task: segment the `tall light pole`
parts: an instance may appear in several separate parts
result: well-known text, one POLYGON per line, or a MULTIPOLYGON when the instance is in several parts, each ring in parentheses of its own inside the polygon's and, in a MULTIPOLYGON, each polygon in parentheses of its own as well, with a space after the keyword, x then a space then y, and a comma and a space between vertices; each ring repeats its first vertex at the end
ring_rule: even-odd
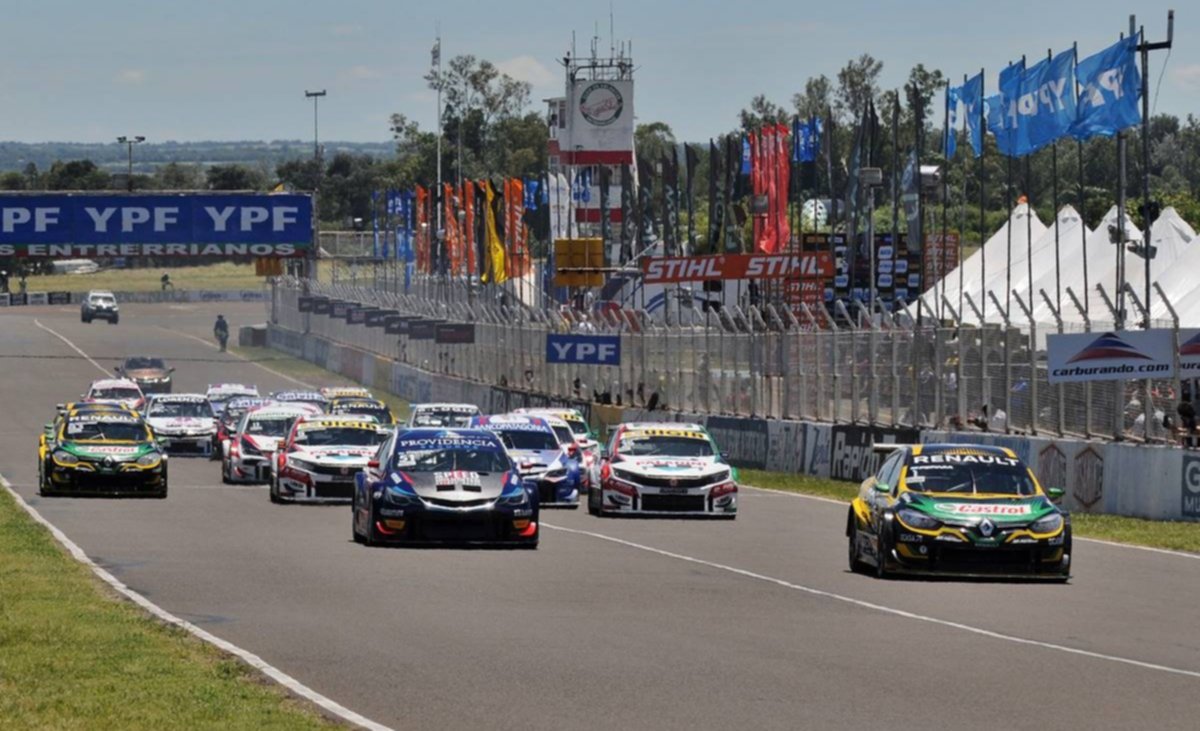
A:
POLYGON ((327 91, 323 89, 319 91, 305 91, 305 98, 313 98, 314 110, 314 160, 319 162, 320 158, 320 153, 318 131, 318 99, 327 95, 327 91))
POLYGON ((127 179, 127 191, 132 192, 134 188, 132 173, 132 153, 133 145, 145 141, 145 136, 139 135, 133 137, 121 136, 117 138, 118 143, 127 145, 128 156, 127 179))

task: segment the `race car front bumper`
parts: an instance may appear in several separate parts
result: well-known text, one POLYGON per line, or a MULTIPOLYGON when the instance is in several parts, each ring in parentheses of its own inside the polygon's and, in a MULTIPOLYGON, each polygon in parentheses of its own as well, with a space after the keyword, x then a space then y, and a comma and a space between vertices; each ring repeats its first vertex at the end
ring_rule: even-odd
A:
POLYGON ((994 541, 980 542, 951 538, 945 533, 933 535, 915 531, 897 522, 892 532, 891 550, 886 558, 890 570, 902 573, 934 575, 1061 578, 1070 574, 1071 540, 1069 530, 1063 530, 1053 537, 1039 538, 1022 535, 999 535, 994 541))
POLYGON ((539 530, 536 512, 528 508, 505 509, 487 505, 476 508, 457 508, 439 509, 422 506, 401 508, 392 506, 384 502, 373 508, 371 529, 375 540, 379 542, 399 544, 537 545, 539 530))
POLYGON ((601 482, 601 512, 605 514, 622 514, 656 516, 734 517, 737 513, 738 493, 737 484, 731 481, 697 487, 664 487, 640 485, 631 481, 611 477, 601 482))
POLYGON ((214 432, 209 432, 198 434, 172 434, 158 432, 157 437, 158 443, 169 453, 173 455, 190 455, 207 457, 211 455, 213 448, 214 432))
POLYGON ((579 504, 580 492, 578 478, 573 479, 569 476, 555 480, 546 477, 546 473, 531 473, 522 476, 522 480, 526 487, 536 492, 538 496, 539 507, 556 507, 577 508, 579 504))
POLYGON ((274 453, 269 453, 258 455, 248 455, 240 453, 236 456, 226 457, 229 464, 227 472, 231 482, 246 484, 250 483, 259 484, 269 482, 272 476, 271 469, 274 453))
POLYGON ((166 469, 162 462, 156 468, 141 468, 132 464, 118 464, 111 468, 85 463, 85 467, 70 467, 54 466, 48 473, 48 485, 43 487, 43 494, 92 496, 152 495, 165 493, 167 486, 166 469))
POLYGON ((315 465, 313 469, 300 469, 289 465, 284 467, 278 479, 278 494, 281 499, 292 502, 333 503, 347 503, 351 501, 355 487, 355 477, 361 466, 331 467, 315 465))

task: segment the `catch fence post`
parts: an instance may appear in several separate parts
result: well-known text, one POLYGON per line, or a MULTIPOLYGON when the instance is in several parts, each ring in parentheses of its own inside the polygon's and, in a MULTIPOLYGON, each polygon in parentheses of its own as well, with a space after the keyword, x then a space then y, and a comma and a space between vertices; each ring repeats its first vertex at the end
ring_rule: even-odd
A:
POLYGON ((1038 377, 1036 351, 1036 325, 1032 315, 1031 306, 1027 306, 1017 291, 1012 290, 1013 297, 1024 314, 1030 326, 1030 333, 1027 345, 1030 372, 1028 379, 1030 406, 1030 433, 1035 436, 1038 434, 1038 420, 1040 412, 1038 405, 1038 377))
MULTIPOLYGON (((1092 381, 1084 382, 1084 400, 1085 406, 1084 429, 1084 434, 1085 438, 1090 438, 1092 434, 1091 426, 1092 422, 1092 381)), ((1065 291, 1084 322, 1085 332, 1091 332, 1092 328, 1090 318, 1088 312, 1070 286, 1067 286, 1065 291)))
MULTIPOLYGON (((1057 413, 1057 420, 1056 431, 1060 437, 1064 435, 1065 431, 1065 384, 1060 382, 1056 387, 1058 404, 1057 413)), ((1043 288, 1039 290, 1040 294, 1052 315, 1055 321, 1058 334, 1063 334, 1063 322, 1060 311, 1053 304, 1045 289, 1043 288)), ((1050 375, 1047 369, 1047 377, 1050 375)))
POLYGON ((840 409, 840 377, 838 339, 839 329, 833 317, 827 308, 820 308, 827 320, 830 330, 831 347, 830 352, 830 365, 832 385, 832 400, 831 404, 832 416, 831 422, 835 424, 839 423, 840 409))
MULTIPOLYGON (((1009 313, 1000 303, 993 290, 988 290, 988 295, 996 306, 1003 323, 1004 371, 1004 400, 1005 422, 1005 432, 1009 433, 1012 416, 1012 363, 1009 333, 1010 325, 1009 313)), ((990 414, 986 417, 990 419, 990 414)))

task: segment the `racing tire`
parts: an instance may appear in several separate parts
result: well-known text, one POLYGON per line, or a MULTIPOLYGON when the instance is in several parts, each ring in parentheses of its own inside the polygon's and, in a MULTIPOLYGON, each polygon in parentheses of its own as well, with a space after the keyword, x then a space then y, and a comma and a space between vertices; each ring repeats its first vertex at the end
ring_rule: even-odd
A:
POLYGON ((113 317, 108 321, 110 325, 114 325, 118 324, 119 318, 117 317, 113 317))
POLYGON ((352 496, 351 513, 352 541, 357 544, 364 545, 365 541, 358 531, 357 526, 358 507, 357 504, 357 489, 352 496))
POLYGON ((891 578, 891 573, 887 566, 887 557, 891 552, 891 542, 885 530, 881 526, 877 533, 877 562, 875 568, 875 576, 879 579, 887 579, 891 578))
POLYGON ((600 491, 594 487, 589 487, 587 501, 587 510, 590 516, 600 516, 601 512, 601 500, 600 491))
POLYGON ((274 482, 271 482, 269 488, 269 498, 271 503, 276 504, 283 504, 284 502, 276 492, 276 487, 274 482))
POLYGON ((221 478, 223 484, 234 484, 231 478, 227 467, 222 460, 221 471, 221 478))
POLYGON ((862 561, 860 552, 858 548, 858 536, 857 521, 851 509, 851 513, 848 518, 848 563, 849 569, 852 573, 861 574, 867 573, 868 565, 862 561))
POLYGON ((89 321, 87 317, 81 314, 81 322, 84 323, 88 323, 89 321))

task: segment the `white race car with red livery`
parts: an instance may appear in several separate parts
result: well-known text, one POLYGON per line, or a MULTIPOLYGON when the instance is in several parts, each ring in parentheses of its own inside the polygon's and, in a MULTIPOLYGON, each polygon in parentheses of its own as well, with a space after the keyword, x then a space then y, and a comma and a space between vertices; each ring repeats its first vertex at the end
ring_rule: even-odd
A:
POLYGON ((729 465, 706 430, 698 424, 658 422, 621 424, 613 433, 600 472, 600 483, 588 492, 588 510, 597 515, 692 515, 732 519, 736 517, 738 488, 736 470, 729 465))
POLYGON ((146 409, 145 419, 161 446, 170 454, 188 454, 209 456, 213 447, 217 423, 211 405, 203 394, 156 394, 146 409))
POLYGON ((140 411, 144 408, 146 400, 143 393, 135 381, 123 378, 115 379, 102 379, 92 382, 87 393, 82 397, 82 401, 92 403, 102 403, 115 404, 134 411, 140 411))
POLYGON ((361 416, 307 416, 297 421, 277 456, 270 496, 272 502, 351 502, 357 473, 366 467, 368 462, 391 433, 391 429, 380 425, 375 419, 361 416))
POLYGON ((256 386, 237 383, 221 383, 209 385, 206 390, 205 396, 209 401, 213 408, 214 413, 219 417, 223 411, 226 403, 232 399, 239 397, 257 398, 260 394, 256 386))
POLYGON ((226 483, 269 483, 272 479, 275 456, 297 419, 319 413, 315 408, 298 405, 276 405, 272 404, 247 411, 222 447, 222 481, 226 483))

